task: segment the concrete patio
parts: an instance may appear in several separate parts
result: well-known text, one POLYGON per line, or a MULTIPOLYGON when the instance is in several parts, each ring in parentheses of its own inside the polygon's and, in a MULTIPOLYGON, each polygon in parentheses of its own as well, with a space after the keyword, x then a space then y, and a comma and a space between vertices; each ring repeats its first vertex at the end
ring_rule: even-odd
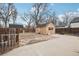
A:
MULTIPOLYGON (((3 56, 79 56, 79 37, 76 36, 66 35, 55 34, 54 36, 58 38, 53 38, 51 37, 52 40, 49 40, 37 43, 23 46, 18 48, 14 49, 11 51, 2 55, 3 56)), ((52 36, 53 36, 53 35, 52 34, 52 36)))

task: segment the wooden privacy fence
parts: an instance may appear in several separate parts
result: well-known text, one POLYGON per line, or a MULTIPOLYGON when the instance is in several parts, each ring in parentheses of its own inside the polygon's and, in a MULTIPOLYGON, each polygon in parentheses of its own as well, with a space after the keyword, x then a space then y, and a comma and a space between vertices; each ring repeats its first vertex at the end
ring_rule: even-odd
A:
POLYGON ((19 46, 19 38, 18 29, 12 28, 0 28, 0 54, 2 54, 13 49, 14 48, 19 46))
POLYGON ((24 31, 27 32, 35 32, 35 28, 24 28, 24 31))
POLYGON ((72 34, 79 34, 79 28, 56 28, 56 33, 60 33, 63 34, 67 33, 72 34))

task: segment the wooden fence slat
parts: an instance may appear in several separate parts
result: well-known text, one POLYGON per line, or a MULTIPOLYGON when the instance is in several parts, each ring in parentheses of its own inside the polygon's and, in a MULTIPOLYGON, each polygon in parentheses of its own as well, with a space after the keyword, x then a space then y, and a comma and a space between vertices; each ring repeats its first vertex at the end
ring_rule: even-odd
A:
POLYGON ((19 44, 18 41, 19 43, 19 37, 17 37, 18 35, 18 30, 14 28, 1 28, 0 31, 0 54, 5 53, 5 52, 10 50, 14 48, 15 48, 16 45, 20 45, 19 44), (17 44, 17 43, 18 43, 18 44, 17 44))

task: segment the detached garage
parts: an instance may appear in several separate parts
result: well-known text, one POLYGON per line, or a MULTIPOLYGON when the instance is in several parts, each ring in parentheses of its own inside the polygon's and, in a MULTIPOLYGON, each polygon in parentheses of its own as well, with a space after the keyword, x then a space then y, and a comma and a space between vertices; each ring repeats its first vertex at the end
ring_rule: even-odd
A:
POLYGON ((36 27, 36 33, 41 34, 47 34, 47 35, 51 34, 55 34, 55 27, 53 23, 51 21, 50 23, 40 24, 36 27))

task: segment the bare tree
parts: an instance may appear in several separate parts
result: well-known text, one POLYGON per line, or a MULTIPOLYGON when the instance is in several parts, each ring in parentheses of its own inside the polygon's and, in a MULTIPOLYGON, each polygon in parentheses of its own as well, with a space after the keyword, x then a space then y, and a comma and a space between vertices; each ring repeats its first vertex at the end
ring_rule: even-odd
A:
POLYGON ((40 21, 43 21, 43 18, 46 12, 47 8, 47 4, 45 3, 37 3, 33 4, 33 8, 32 6, 33 10, 31 14, 30 14, 32 18, 35 22, 36 25, 38 25, 40 21))
POLYGON ((70 28, 71 22, 70 23, 71 19, 68 19, 72 16, 72 12, 70 11, 66 11, 64 14, 65 18, 64 16, 64 22, 67 27, 68 25, 68 28, 70 28))
POLYGON ((11 13, 11 15, 13 22, 14 25, 17 17, 17 11, 13 3, 9 3, 10 7, 9 6, 11 13))
POLYGON ((64 14, 65 18, 64 16, 64 22, 67 26, 68 22, 69 16, 66 11, 64 14))
POLYGON ((23 17, 22 15, 21 18, 21 19, 25 21, 27 25, 27 28, 30 28, 31 26, 32 23, 33 25, 33 20, 30 14, 31 13, 24 13, 23 17))
POLYGON ((48 17, 50 17, 50 19, 48 19, 48 20, 52 19, 51 20, 54 24, 55 25, 56 25, 58 18, 56 14, 56 11, 50 10, 48 10, 48 17))
POLYGON ((3 4, 0 9, 0 16, 1 14, 0 20, 1 18, 4 23, 6 28, 7 26, 8 21, 9 22, 10 15, 9 10, 9 6, 11 5, 8 5, 8 7, 4 5, 6 4, 3 4))
POLYGON ((30 12, 26 13, 24 13, 24 14, 21 18, 27 22, 25 23, 29 24, 26 26, 30 27, 31 24, 38 25, 40 23, 48 22, 50 17, 52 21, 53 20, 54 23, 56 23, 56 18, 57 20, 56 13, 54 12, 52 12, 53 11, 48 9, 48 4, 44 3, 35 3, 34 5, 33 3, 32 10, 30 12), (51 12, 49 12, 50 10, 51 12))
POLYGON ((53 19, 52 20, 55 25, 56 25, 57 18, 56 13, 54 10, 52 14, 53 19))
MULTIPOLYGON (((6 28, 10 20, 11 16, 11 15, 15 15, 16 16, 15 14, 12 14, 13 12, 11 8, 12 4, 10 2, 9 4, 5 5, 7 4, 1 4, 0 9, 0 18, 3 22, 6 28)), ((17 17, 12 16, 15 18, 17 17)))

